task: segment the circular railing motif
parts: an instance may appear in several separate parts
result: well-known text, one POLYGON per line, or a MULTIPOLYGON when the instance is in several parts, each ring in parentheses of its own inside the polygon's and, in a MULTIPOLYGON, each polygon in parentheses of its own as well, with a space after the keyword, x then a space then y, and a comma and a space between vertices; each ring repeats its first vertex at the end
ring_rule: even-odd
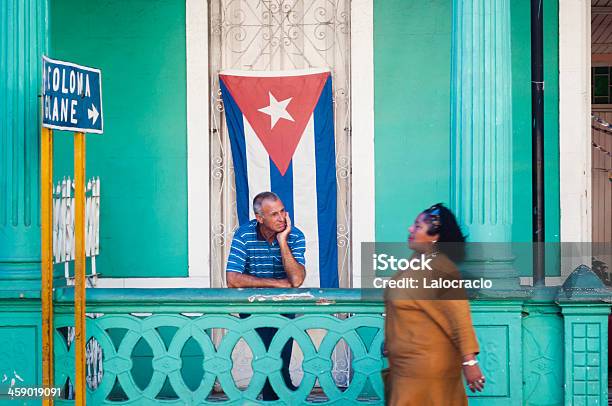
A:
MULTIPOLYGON (((223 404, 259 403, 257 398, 267 378, 283 404, 306 404, 317 380, 328 399, 324 404, 339 403, 359 403, 369 380, 374 391, 373 398, 384 399, 380 371, 383 366, 381 351, 384 336, 382 316, 377 314, 356 315, 343 319, 329 315, 309 314, 290 319, 280 315, 256 314, 244 319, 229 315, 205 315, 195 318, 179 315, 157 314, 144 318, 127 315, 107 315, 94 319, 87 319, 87 341, 95 336, 103 358, 103 375, 96 389, 88 388, 88 400, 93 404, 114 403, 107 399, 117 380, 130 404, 220 404, 219 400, 207 401, 217 379, 227 399, 223 404), (303 378, 295 392, 286 386, 281 373, 282 361, 280 354, 289 339, 295 340, 303 354, 303 378), (182 376, 182 351, 191 338, 197 343, 203 355, 202 366, 205 373, 196 389, 191 391, 182 376), (238 388, 232 376, 232 352, 241 339, 249 346, 253 354, 252 365, 253 375, 246 389, 238 388), (344 391, 337 387, 332 375, 332 353, 340 340, 344 341, 352 355, 350 362, 353 375, 349 386, 344 391), (132 375, 134 349, 142 338, 151 349, 153 374, 146 387, 140 389, 132 375), (256 329, 262 327, 272 327, 277 329, 267 350, 256 329), (157 398, 167 378, 179 400, 161 400, 157 398), (317 348, 307 332, 312 329, 324 329, 326 332, 317 348), (116 347, 108 333, 113 329, 125 329, 126 333, 116 347), (165 327, 173 327, 177 330, 166 346, 159 329, 165 327), (377 331, 373 338, 365 341, 358 332, 361 327, 373 327, 377 331), (211 333, 213 329, 224 329, 226 333, 216 349, 211 333)), ((69 346, 56 329, 55 368, 57 382, 61 384, 68 379, 74 383, 74 346, 69 346)), ((72 325, 72 317, 58 316, 55 321, 57 329, 72 325)))

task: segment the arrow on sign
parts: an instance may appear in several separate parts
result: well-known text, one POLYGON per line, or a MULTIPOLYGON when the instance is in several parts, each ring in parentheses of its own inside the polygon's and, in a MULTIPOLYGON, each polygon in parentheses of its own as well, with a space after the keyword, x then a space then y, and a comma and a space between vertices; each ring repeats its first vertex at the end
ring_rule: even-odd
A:
POLYGON ((99 113, 96 108, 95 105, 92 104, 92 109, 88 109, 88 118, 91 119, 93 118, 92 124, 95 124, 96 121, 99 116, 99 113))

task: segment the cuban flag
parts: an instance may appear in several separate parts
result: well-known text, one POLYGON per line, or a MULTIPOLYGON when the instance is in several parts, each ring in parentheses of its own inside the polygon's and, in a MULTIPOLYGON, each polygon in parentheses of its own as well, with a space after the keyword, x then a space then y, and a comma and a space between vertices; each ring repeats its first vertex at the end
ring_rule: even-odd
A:
POLYGON ((332 102, 332 80, 329 70, 310 70, 271 72, 236 71, 221 71, 220 83, 229 133, 235 174, 238 221, 241 225, 255 218, 252 208, 252 198, 262 191, 273 191, 281 198, 291 218, 293 224, 306 235, 306 277, 303 287, 338 288, 337 208, 334 126, 332 102))

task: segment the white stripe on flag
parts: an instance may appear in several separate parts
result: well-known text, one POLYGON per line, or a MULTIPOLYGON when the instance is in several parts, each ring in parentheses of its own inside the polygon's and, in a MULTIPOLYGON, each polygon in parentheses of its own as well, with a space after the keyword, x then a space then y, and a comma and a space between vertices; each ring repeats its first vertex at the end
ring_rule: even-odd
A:
POLYGON ((306 278, 302 287, 320 287, 319 270, 319 249, 317 205, 316 172, 314 126, 314 120, 311 116, 293 156, 293 187, 294 209, 294 220, 297 227, 305 233, 306 243, 306 278))
POLYGON ((269 155, 257 135, 244 116, 243 118, 245 137, 247 169, 249 191, 249 219, 255 218, 252 206, 253 199, 258 193, 271 190, 269 155))

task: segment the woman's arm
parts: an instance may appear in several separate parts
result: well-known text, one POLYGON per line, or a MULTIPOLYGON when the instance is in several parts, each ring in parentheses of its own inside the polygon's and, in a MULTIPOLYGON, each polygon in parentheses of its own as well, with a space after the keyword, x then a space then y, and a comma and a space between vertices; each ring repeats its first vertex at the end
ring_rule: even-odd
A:
POLYGON ((478 391, 482 391, 484 388, 485 379, 480 368, 479 364, 470 365, 470 361, 476 361, 476 354, 468 354, 463 357, 463 372, 469 387, 472 392, 478 391))
POLYGON ((424 311, 426 311, 445 331, 451 339, 462 356, 463 361, 462 366, 463 372, 471 392, 483 390, 485 379, 478 363, 468 362, 476 360, 476 356, 479 352, 479 347, 473 326, 472 321, 469 304, 468 300, 433 300, 429 301, 417 301, 424 311))

